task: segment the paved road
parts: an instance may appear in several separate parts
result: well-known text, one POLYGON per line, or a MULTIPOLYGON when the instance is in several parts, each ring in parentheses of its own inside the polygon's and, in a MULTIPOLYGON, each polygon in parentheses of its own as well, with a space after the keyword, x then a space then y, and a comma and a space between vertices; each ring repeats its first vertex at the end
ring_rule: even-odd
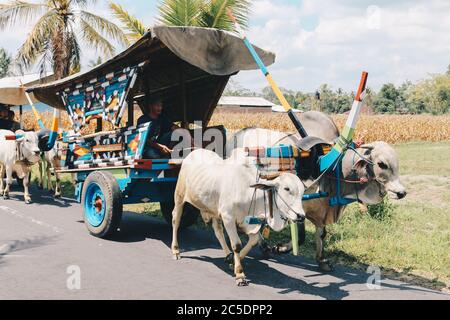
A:
POLYGON ((130 213, 125 214, 120 233, 112 240, 102 240, 90 236, 81 220, 81 207, 70 200, 55 200, 34 189, 34 199, 40 202, 25 206, 21 193, 15 191, 11 200, 0 200, 0 299, 270 299, 450 299, 448 295, 390 280, 383 280, 381 290, 369 290, 366 284, 367 275, 359 271, 339 267, 332 275, 322 275, 311 260, 289 256, 277 257, 270 260, 258 260, 258 252, 246 261, 244 266, 251 285, 244 288, 235 287, 233 278, 224 266, 222 254, 212 233, 202 230, 187 230, 182 232, 180 240, 181 247, 185 250, 182 261, 173 261, 169 249, 171 237, 170 228, 160 220, 130 213), (81 290, 71 290, 67 288, 68 270, 69 266, 79 266, 81 273, 81 290))

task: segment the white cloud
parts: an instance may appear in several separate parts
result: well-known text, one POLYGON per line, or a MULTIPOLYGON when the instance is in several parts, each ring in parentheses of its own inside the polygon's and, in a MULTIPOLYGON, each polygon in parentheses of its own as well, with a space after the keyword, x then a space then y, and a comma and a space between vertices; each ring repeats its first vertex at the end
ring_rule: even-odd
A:
MULTIPOLYGON (((450 38, 447 33, 450 28, 450 1, 446 0, 320 0, 254 0, 249 37, 252 42, 277 54, 276 62, 270 69, 277 82, 287 88, 306 91, 313 91, 326 81, 335 88, 341 87, 347 90, 355 90, 361 70, 367 70, 370 74, 369 85, 377 90, 383 83, 392 82, 400 84, 407 79, 414 81, 426 77, 430 73, 444 72, 450 62, 450 38)), ((146 22, 147 25, 152 25, 156 11, 156 2, 128 0, 116 0, 128 10, 146 22)), ((0 34, 0 47, 6 47, 11 53, 15 52, 25 38, 29 27, 24 26, 0 34)), ((259 90, 267 84, 259 72, 244 72, 237 76, 237 80, 244 86, 254 90, 259 90)), ((84 55, 85 64, 97 55, 93 50, 87 50, 84 55)), ((102 1, 94 10, 104 15, 109 13, 102 1)))
MULTIPOLYGON (((305 0, 297 4, 285 4, 277 7, 278 0, 261 0, 256 3, 256 7, 254 20, 264 22, 251 28, 248 36, 254 43, 277 53, 277 63, 270 68, 279 85, 298 90, 313 91, 322 83, 329 82, 334 88, 341 87, 347 90, 355 90, 360 71, 367 70, 370 74, 370 86, 378 89, 383 83, 390 82, 400 84, 407 79, 414 81, 425 77, 430 73, 443 72, 450 61, 449 55, 450 41, 448 34, 450 27, 450 2, 445 0, 417 1, 393 1, 305 0), (301 19, 309 15, 319 15, 319 23, 313 31, 307 31, 302 28, 301 19), (376 19, 374 23, 373 10, 378 8, 376 19), (301 67, 301 72, 296 71, 301 67)), ((252 89, 258 89, 266 85, 263 79, 257 80, 245 73, 237 77, 243 85, 250 84, 252 89)))

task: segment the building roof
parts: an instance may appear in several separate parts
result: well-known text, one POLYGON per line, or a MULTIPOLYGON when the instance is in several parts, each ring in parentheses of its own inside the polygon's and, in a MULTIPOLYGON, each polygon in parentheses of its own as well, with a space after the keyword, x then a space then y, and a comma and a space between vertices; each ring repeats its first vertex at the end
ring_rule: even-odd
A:
MULTIPOLYGON (((276 113, 287 113, 283 106, 278 105, 275 105, 272 107, 272 111, 276 113)), ((302 111, 297 109, 293 109, 291 110, 295 113, 301 113, 302 111)))
POLYGON ((249 97, 229 96, 222 96, 218 102, 218 106, 224 106, 222 107, 231 106, 235 106, 240 105, 238 106, 260 107, 267 107, 267 108, 275 106, 275 104, 261 97, 249 97))

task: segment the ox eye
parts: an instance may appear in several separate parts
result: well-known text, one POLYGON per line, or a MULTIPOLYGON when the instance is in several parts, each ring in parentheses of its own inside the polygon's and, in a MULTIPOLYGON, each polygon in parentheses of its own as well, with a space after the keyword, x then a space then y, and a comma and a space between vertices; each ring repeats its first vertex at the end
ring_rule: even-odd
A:
POLYGON ((289 187, 285 187, 284 190, 288 192, 290 192, 290 188, 289 187))
POLYGON ((383 162, 379 162, 378 165, 381 169, 386 170, 389 168, 387 164, 383 162))

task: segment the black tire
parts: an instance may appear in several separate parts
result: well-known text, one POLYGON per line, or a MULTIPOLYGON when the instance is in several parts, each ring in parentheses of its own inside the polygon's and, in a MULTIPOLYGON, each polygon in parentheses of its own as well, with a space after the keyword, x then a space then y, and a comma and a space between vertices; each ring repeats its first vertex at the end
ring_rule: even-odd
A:
POLYGON ((82 198, 83 211, 84 211, 83 217, 86 226, 91 235, 101 238, 107 238, 111 236, 116 232, 120 225, 123 210, 122 193, 116 180, 110 172, 104 171, 95 171, 88 176, 83 185, 82 198), (90 216, 92 213, 88 207, 88 203, 92 203, 90 199, 92 196, 91 191, 93 187, 96 190, 100 189, 104 199, 101 203, 101 209, 104 216, 100 223, 97 225, 90 223, 90 216))
MULTIPOLYGON (((180 227, 185 228, 189 227, 193 225, 197 222, 198 217, 200 213, 199 210, 188 203, 185 203, 183 211, 183 215, 181 221, 180 227)), ((166 222, 172 227, 172 214, 174 207, 174 202, 161 202, 160 205, 162 214, 166 222)))

